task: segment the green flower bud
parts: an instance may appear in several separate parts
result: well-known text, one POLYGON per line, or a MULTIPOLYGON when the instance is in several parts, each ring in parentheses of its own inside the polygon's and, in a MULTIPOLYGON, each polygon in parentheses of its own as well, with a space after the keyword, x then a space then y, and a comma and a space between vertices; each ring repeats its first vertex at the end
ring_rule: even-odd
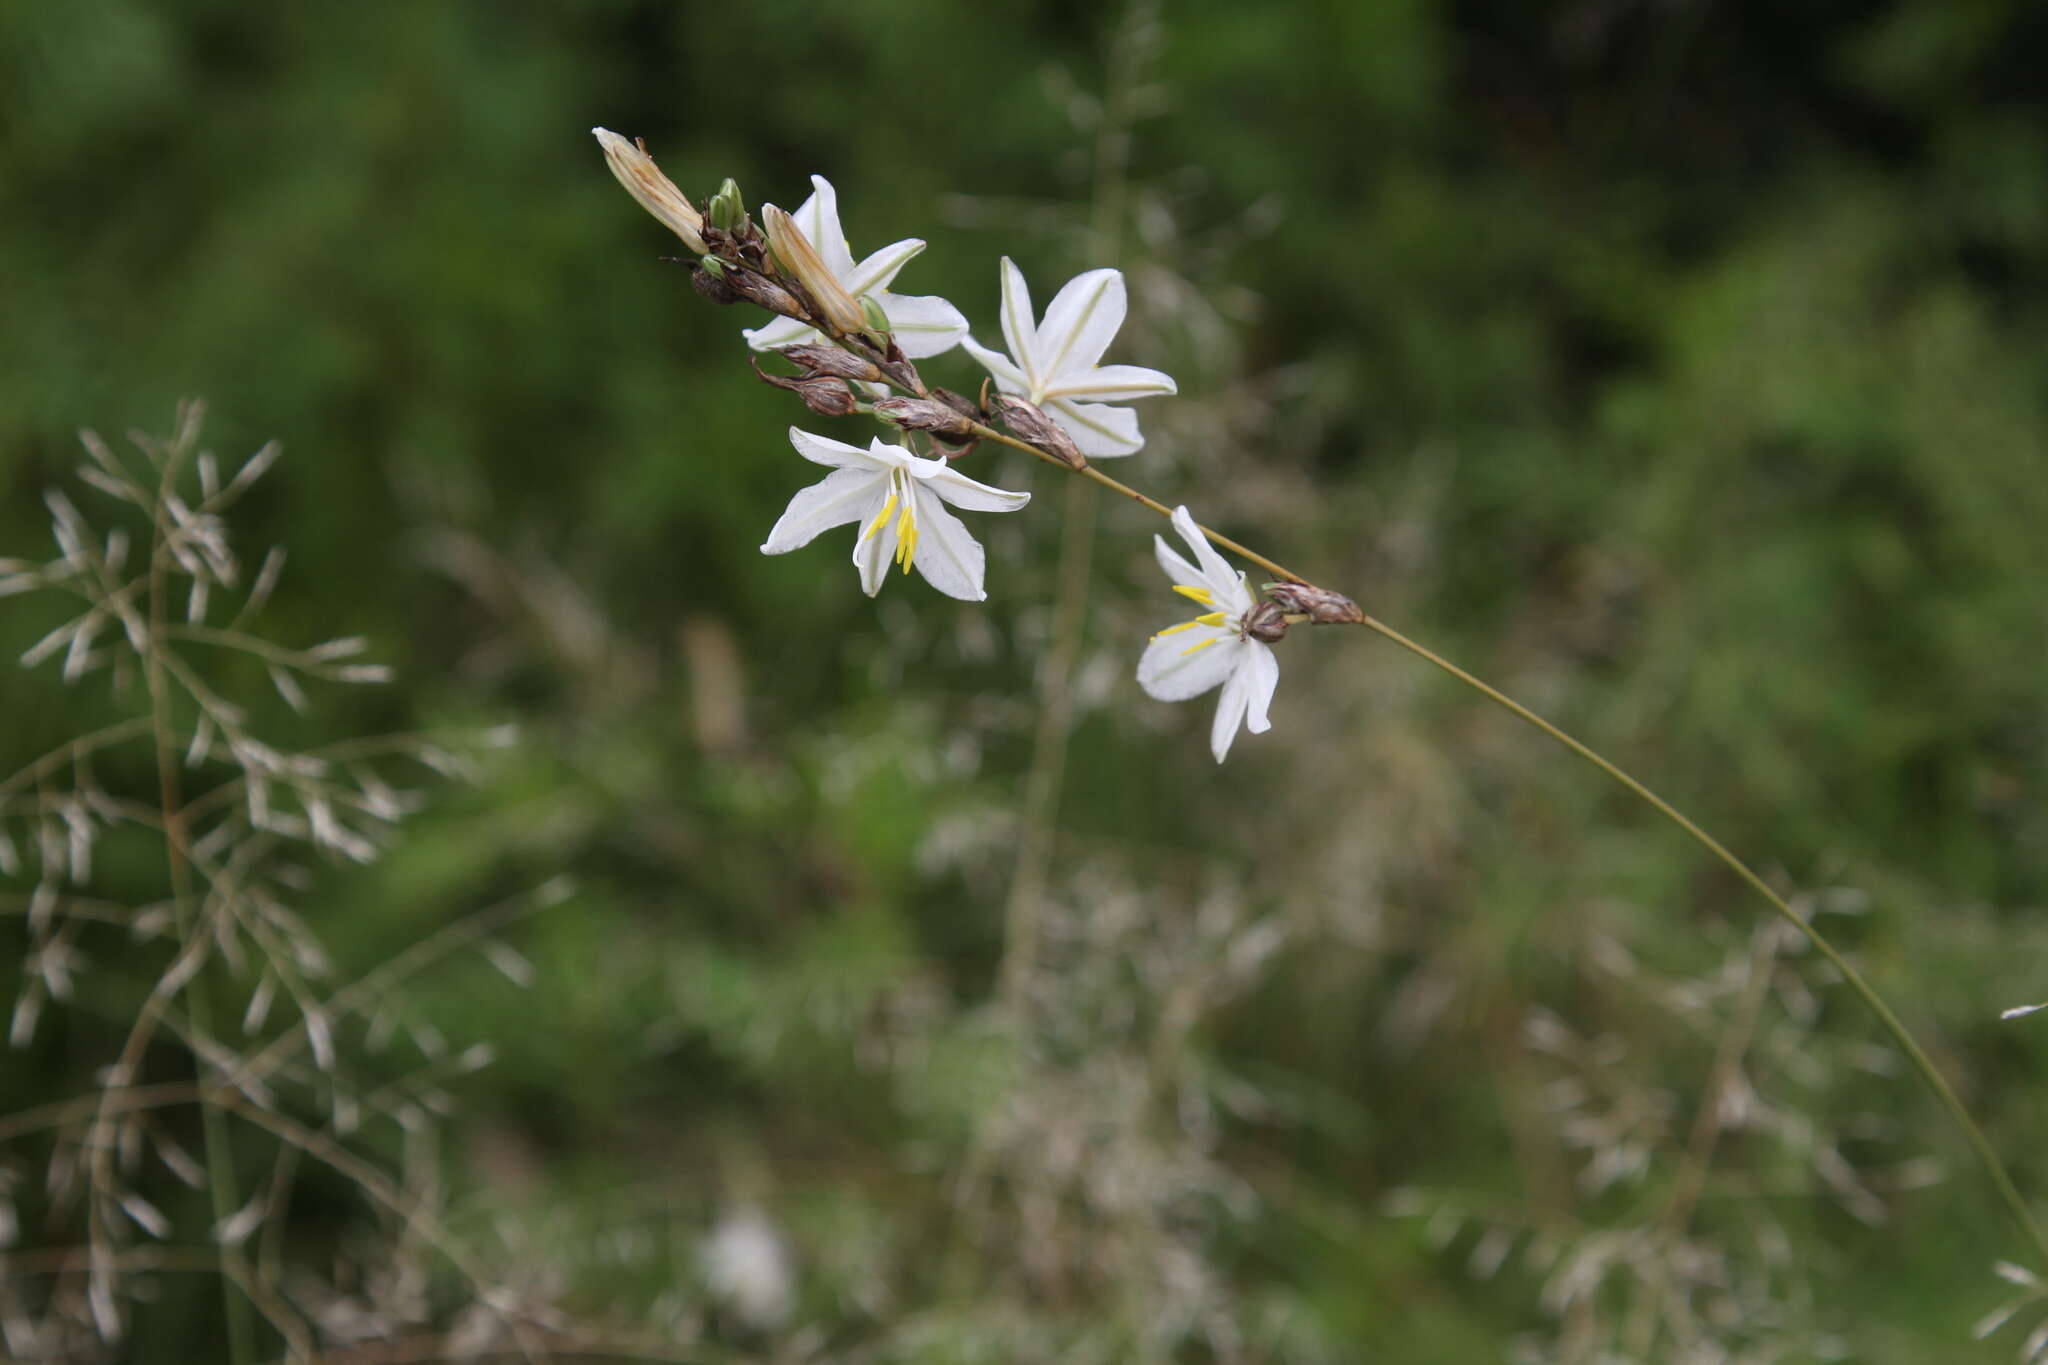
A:
POLYGON ((708 204, 708 216, 713 225, 722 231, 731 232, 745 218, 746 212, 742 195, 735 181, 728 176, 708 204))

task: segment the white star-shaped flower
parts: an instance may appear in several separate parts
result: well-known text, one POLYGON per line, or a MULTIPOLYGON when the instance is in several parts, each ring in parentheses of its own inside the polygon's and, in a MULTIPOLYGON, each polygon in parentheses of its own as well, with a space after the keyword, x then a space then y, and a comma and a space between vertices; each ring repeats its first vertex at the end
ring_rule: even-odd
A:
MULTIPOLYGON (((834 186, 822 176, 812 175, 814 193, 790 216, 839 282, 854 299, 873 298, 888 319, 897 344, 908 359, 921 359, 940 354, 959 344, 968 332, 968 321, 952 303, 935 296, 905 296, 888 292, 887 285, 927 244, 921 239, 905 239, 883 248, 856 264, 841 225, 834 186)), ((821 340, 816 330, 789 318, 778 318, 760 328, 743 330, 743 335, 753 350, 764 351, 821 340)))
POLYGON ((989 372, 1001 389, 1040 406, 1071 434, 1083 454, 1092 458, 1134 454, 1144 444, 1134 412, 1108 404, 1178 392, 1174 380, 1160 371, 1134 366, 1097 364, 1126 318, 1128 297, 1121 272, 1105 268, 1087 272, 1066 283, 1049 305, 1042 323, 1035 322, 1029 290, 1022 273, 1007 256, 1001 260, 1001 324, 1010 354, 1006 356, 965 337, 961 343, 989 372))
POLYGON ((806 459, 834 470, 824 480, 798 492, 761 547, 764 554, 781 554, 800 548, 828 529, 857 521, 863 528, 852 553, 866 594, 876 595, 893 561, 907 574, 913 567, 940 592, 963 601, 984 601, 984 549, 944 504, 977 511, 1006 512, 1022 509, 1031 495, 992 488, 961 475, 942 459, 926 459, 875 438, 867 450, 790 428, 791 445, 806 459))
POLYGON ((1177 592, 1213 610, 1193 619, 1168 627, 1153 636, 1139 663, 1136 678, 1149 696, 1166 701, 1188 700, 1220 685, 1223 689, 1212 726, 1211 747, 1217 761, 1222 763, 1241 725, 1256 735, 1269 729, 1268 709, 1278 681, 1278 661, 1270 646, 1246 634, 1245 619, 1256 604, 1242 572, 1234 571, 1210 544, 1184 506, 1174 509, 1172 523, 1197 557, 1192 564, 1155 535, 1155 554, 1177 592))

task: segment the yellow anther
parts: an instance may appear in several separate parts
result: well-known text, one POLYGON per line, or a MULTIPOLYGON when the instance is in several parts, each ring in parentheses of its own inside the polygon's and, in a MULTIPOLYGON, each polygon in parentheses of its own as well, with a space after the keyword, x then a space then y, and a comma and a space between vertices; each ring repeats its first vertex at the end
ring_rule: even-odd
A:
POLYGON ((861 537, 862 542, 872 537, 889 521, 891 514, 895 511, 898 501, 896 493, 892 490, 880 512, 861 537))
POLYGON ((1214 605, 1213 595, 1208 588, 1188 585, 1174 585, 1174 591, 1199 603, 1206 605, 1214 605))
POLYGON ((1163 629, 1155 634, 1154 639, 1182 632, 1194 628, 1199 622, 1191 620, 1179 623, 1163 629))
POLYGON ((1216 643, 1224 637, 1220 636, 1211 636, 1181 651, 1183 657, 1195 653, 1216 643))
POLYGON ((1219 611, 1206 614, 1197 618, 1195 623, 1213 627, 1222 627, 1226 623, 1227 613, 1219 611))
POLYGON ((905 501, 898 521, 898 533, 899 541, 897 555, 903 571, 907 575, 911 570, 918 535, 918 531, 913 515, 913 503, 905 501))

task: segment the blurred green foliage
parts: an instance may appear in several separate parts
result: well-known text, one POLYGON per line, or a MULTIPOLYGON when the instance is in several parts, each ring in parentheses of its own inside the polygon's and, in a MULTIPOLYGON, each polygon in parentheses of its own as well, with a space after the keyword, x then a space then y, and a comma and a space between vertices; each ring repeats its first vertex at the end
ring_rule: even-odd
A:
MULTIPOLYGON (((1036 492, 1035 515, 988 527, 991 603, 967 609, 906 580, 864 599, 835 539, 771 560, 755 547, 804 473, 780 434, 800 414, 746 373, 738 317, 692 295, 663 235, 606 175, 589 126, 639 135, 692 194, 735 175, 751 203, 800 201, 812 170, 835 180, 855 247, 929 238, 903 287, 948 296, 992 339, 997 255, 1015 256, 1043 292, 1113 249, 1132 277, 1135 316, 1116 355, 1179 375, 1183 398, 1141 409, 1152 445, 1116 471, 1361 600, 1634 769, 1789 888, 1853 888, 1867 913, 1830 921, 1971 1100, 2026 1190, 2044 1189, 2041 1027, 1996 1014, 2045 995, 2038 912, 2048 893, 2048 410, 2048 19, 2019 0, 1734 6, 1682 3, 1164 5, 1122 176, 1100 98, 1133 21, 1118 7, 997 3, 274 6, 86 0, 0 8, 0 540, 12 554, 46 542, 38 495, 74 464, 76 427, 161 429, 181 395, 210 400, 209 445, 231 458, 276 435, 288 454, 237 526, 292 555, 269 628, 292 641, 368 634, 401 683, 319 700, 337 730, 517 720, 525 741, 472 788, 451 790, 383 864, 321 877, 306 910, 352 975, 494 897, 569 873, 580 894, 517 930, 538 977, 523 993, 477 962, 423 975, 411 1000, 451 1040, 494 1042, 498 1065, 459 1086, 465 1197, 546 1221, 572 1306, 598 1316, 696 1283, 691 1240, 734 1202, 770 1208, 803 1269, 797 1323, 872 1359, 1593 1359, 1541 1304, 1541 1267, 1468 1274, 1476 1225, 1562 1242, 1656 1223, 1735 1001, 1712 984, 1747 955, 1759 908, 1690 848, 1532 735, 1363 637, 1289 639, 1271 736, 1241 739, 1220 781, 1203 746, 1208 707, 1149 703, 1128 677, 1142 634, 1168 618, 1137 509, 1104 507, 1050 900, 1061 907, 1046 992, 1020 1035, 992 1001, 1060 539, 1054 476, 991 457, 977 476, 1036 492), (1152 1230, 1198 1248, 1242 1341, 1167 1328, 1168 1277, 1083 1197, 1072 1265, 1011 1264, 1022 1158, 991 1136, 1006 1105, 1088 1108, 1126 1089, 1090 1069, 1126 1052, 1173 1077, 1132 1127, 1201 1196, 1152 1230), (1643 1177, 1588 1194, 1531 1013, 1630 1047, 1620 1071, 1673 1108, 1635 1133, 1657 1154, 1643 1177), (1218 902, 1285 941, 1236 994, 1153 967, 1218 902), (581 1250, 643 1221, 674 1236, 629 1275, 581 1250), (1447 1251, 1386 1202, 1401 1187, 1463 1218, 1447 1251), (1645 981, 1695 982, 1690 1016, 1645 981)), ((1791 1056, 1758 1056, 1754 1084, 1873 1175, 1886 1229, 1858 1223, 1789 1138, 1728 1134, 1697 1222, 1737 1244, 1762 1206, 1786 1239, 1812 1332, 1778 1358, 1916 1361, 2008 1356, 1966 1341, 2015 1245, 1953 1134, 1904 1074, 1858 1069, 1877 1033, 1798 962, 1817 1003, 1791 1056), (1952 1178, 1890 1192, 1882 1172, 1931 1151, 1952 1178)), ((86 1087, 128 1007, 109 952, 82 1021, 6 1065, 20 1107, 86 1087)), ((43 671, 8 678, 9 756, 23 762, 98 713, 43 671)), ((173 1333, 149 1359, 192 1359, 210 1296, 173 1333)), ((971 385, 964 356, 926 372, 971 385)), ((41 632, 10 611, 10 649, 41 632)))

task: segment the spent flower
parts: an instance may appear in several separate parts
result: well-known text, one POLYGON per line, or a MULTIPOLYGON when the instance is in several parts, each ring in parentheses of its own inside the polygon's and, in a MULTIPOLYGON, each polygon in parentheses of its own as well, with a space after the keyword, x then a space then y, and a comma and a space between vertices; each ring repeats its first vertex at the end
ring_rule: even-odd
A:
POLYGON ((1172 513, 1172 524, 1196 556, 1192 563, 1170 547, 1162 537, 1155 536, 1155 556, 1177 592, 1211 610, 1197 617, 1165 628, 1152 637, 1138 664, 1137 679, 1145 691, 1157 700, 1187 700, 1219 686, 1223 689, 1212 726, 1211 747, 1217 762, 1223 762, 1240 726, 1256 734, 1269 730, 1268 709, 1278 681, 1278 663, 1272 648, 1251 635, 1248 625, 1258 606, 1242 572, 1233 570, 1208 541, 1183 505, 1172 513))
POLYGON ((833 470, 825 479, 797 493, 760 548, 764 554, 781 554, 800 548, 824 531, 853 522, 863 527, 852 552, 866 594, 876 595, 893 561, 907 574, 914 567, 932 586, 948 596, 967 601, 985 600, 983 548, 944 504, 975 511, 1008 512, 1024 507, 1031 495, 997 489, 963 476, 943 459, 927 459, 875 437, 867 450, 791 428, 788 437, 801 456, 833 470))
POLYGON ((619 183, 650 213, 676 234, 693 253, 703 256, 707 248, 702 236, 703 217, 682 192, 664 175, 644 148, 606 129, 599 127, 591 130, 603 149, 609 166, 619 183))
MULTIPOLYGON (((907 296, 890 293, 887 287, 904 266, 927 245, 922 239, 904 239, 855 262, 841 226, 834 187, 825 177, 813 175, 814 194, 788 217, 839 291, 852 300, 857 314, 862 300, 872 300, 888 320, 889 329, 905 357, 917 359, 938 355, 958 344, 967 335, 968 321, 951 303, 935 296, 907 296)), ((790 318, 779 318, 760 328, 742 331, 751 348, 764 351, 821 340, 816 330, 790 318)), ((849 316, 841 330, 861 330, 862 318, 849 316)), ((779 222, 764 206, 763 223, 779 222)))
POLYGON ((1127 315, 1127 292, 1121 272, 1106 268, 1089 271, 1068 282, 1051 301, 1042 322, 1035 321, 1028 286, 1019 268, 1007 256, 1001 260, 1001 324, 1010 353, 1006 356, 966 338, 961 343, 989 372, 1000 389, 1042 407, 1071 434, 1083 455, 1094 457, 1132 455, 1144 445, 1135 413, 1112 404, 1144 397, 1177 393, 1175 381, 1161 371, 1135 366, 1098 364, 1127 315))

